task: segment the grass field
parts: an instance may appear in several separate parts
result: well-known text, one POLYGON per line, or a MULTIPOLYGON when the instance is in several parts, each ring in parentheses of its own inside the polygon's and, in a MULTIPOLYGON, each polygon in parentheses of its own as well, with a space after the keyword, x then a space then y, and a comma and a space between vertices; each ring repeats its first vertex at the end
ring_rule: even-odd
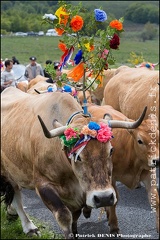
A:
POLYGON ((63 239, 63 236, 61 235, 56 234, 52 231, 49 228, 46 224, 39 221, 34 218, 30 217, 30 218, 33 222, 38 228, 41 234, 41 236, 35 236, 32 238, 28 236, 26 236, 23 232, 20 220, 19 217, 17 220, 13 221, 9 221, 6 216, 5 206, 2 202, 1 207, 1 239, 63 239))
MULTIPOLYGON (((14 37, 1 37, 1 58, 5 59, 6 58, 10 59, 12 56, 16 56, 20 63, 26 65, 29 63, 29 57, 33 55, 37 57, 37 62, 45 66, 45 62, 48 58, 54 61, 58 60, 59 62, 61 55, 64 53, 60 51, 58 47, 58 43, 61 37, 49 37, 45 36, 41 37, 18 37, 12 36, 14 37)), ((144 42, 140 42, 132 32, 132 36, 128 36, 126 32, 124 37, 121 38, 120 46, 119 50, 113 50, 113 54, 116 59, 116 64, 110 67, 117 67, 123 64, 131 66, 128 60, 132 51, 139 55, 142 53, 145 60, 154 63, 159 61, 159 39, 144 42)), ((74 58, 74 53, 73 56, 74 58)))

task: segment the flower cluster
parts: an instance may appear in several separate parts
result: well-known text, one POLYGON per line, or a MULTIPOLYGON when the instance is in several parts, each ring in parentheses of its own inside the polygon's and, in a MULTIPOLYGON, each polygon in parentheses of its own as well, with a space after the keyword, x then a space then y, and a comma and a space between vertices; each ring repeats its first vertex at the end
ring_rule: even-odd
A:
POLYGON ((87 125, 83 126, 83 129, 82 127, 81 131, 77 128, 73 128, 69 127, 64 131, 64 135, 60 136, 61 140, 62 140, 64 145, 71 148, 79 139, 85 136, 92 138, 96 138, 99 142, 105 142, 103 143, 110 141, 112 137, 112 133, 111 128, 107 127, 109 126, 103 123, 98 124, 95 122, 91 122, 87 125))
MULTIPOLYGON (((78 81, 83 77, 84 87, 87 80, 87 72, 92 72, 92 76, 89 77, 93 80, 91 84, 92 86, 94 81, 99 85, 103 84, 98 80, 99 76, 103 76, 103 71, 109 68, 109 65, 112 65, 116 62, 112 54, 112 49, 116 50, 119 49, 120 41, 120 33, 124 31, 123 28, 123 18, 118 19, 120 20, 115 19, 109 23, 109 25, 104 28, 104 24, 107 20, 108 16, 107 16, 106 12, 101 9, 96 9, 92 12, 87 14, 89 17, 89 21, 85 20, 84 13, 80 10, 82 9, 81 2, 76 6, 74 6, 63 1, 59 1, 58 3, 60 6, 54 14, 46 14, 42 17, 44 22, 51 23, 57 32, 60 36, 64 36, 64 40, 60 39, 58 46, 63 53, 61 58, 59 67, 60 71, 66 66, 70 63, 73 52, 76 48, 77 52, 75 55, 74 60, 72 60, 73 65, 78 65, 73 67, 73 69, 66 75, 74 80, 71 84, 78 81), (93 33, 86 37, 86 30, 92 28, 93 33), (103 24, 103 28, 98 29, 98 27, 103 24)), ((87 89, 83 89, 84 91, 87 89)))

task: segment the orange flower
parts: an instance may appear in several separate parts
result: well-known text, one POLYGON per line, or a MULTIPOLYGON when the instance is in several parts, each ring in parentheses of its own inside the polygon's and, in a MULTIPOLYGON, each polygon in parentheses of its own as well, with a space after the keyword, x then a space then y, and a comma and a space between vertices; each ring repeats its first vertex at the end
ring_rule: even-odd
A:
POLYGON ((70 25, 73 31, 76 32, 80 30, 81 30, 81 29, 83 26, 84 21, 83 20, 81 16, 76 15, 76 16, 73 17, 70 23, 70 25))
POLYGON ((116 28, 118 30, 122 30, 123 29, 123 25, 120 21, 116 20, 114 20, 110 22, 109 26, 113 28, 116 28))
POLYGON ((84 74, 84 63, 82 62, 79 64, 78 65, 68 72, 67 77, 73 78, 72 79, 76 82, 80 80, 80 79, 84 74))
POLYGON ((64 32, 64 30, 60 28, 55 28, 56 31, 59 36, 61 36, 64 32))
POLYGON ((60 18, 60 24, 63 24, 65 27, 68 21, 69 15, 62 15, 61 13, 60 18))
POLYGON ((68 49, 67 48, 65 44, 61 42, 58 44, 59 49, 64 52, 68 49))
POLYGON ((94 49, 94 45, 91 45, 90 47, 90 51, 93 51, 94 49))

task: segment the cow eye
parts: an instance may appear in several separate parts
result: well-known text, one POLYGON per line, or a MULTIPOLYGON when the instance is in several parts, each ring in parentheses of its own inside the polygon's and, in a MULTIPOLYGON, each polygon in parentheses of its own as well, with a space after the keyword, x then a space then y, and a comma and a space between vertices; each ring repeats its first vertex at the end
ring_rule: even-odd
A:
POLYGON ((81 161, 81 159, 79 155, 77 158, 78 161, 81 161))
POLYGON ((114 148, 112 147, 110 151, 110 156, 113 154, 114 148))
POLYGON ((138 142, 139 144, 143 144, 143 141, 139 139, 138 142))

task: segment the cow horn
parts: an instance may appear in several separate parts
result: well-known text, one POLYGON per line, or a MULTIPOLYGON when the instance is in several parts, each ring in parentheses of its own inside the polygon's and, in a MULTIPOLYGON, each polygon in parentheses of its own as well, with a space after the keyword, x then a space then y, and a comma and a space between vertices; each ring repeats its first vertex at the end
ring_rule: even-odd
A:
POLYGON ((144 118, 147 110, 147 106, 146 106, 143 111, 141 115, 138 120, 137 120, 133 122, 125 121, 114 120, 110 120, 108 121, 108 125, 112 128, 121 128, 132 129, 136 128, 140 125, 144 118))
POLYGON ((50 131, 49 131, 43 121, 39 115, 38 114, 38 118, 42 127, 44 134, 47 138, 54 138, 54 137, 62 135, 67 127, 68 126, 62 126, 54 129, 50 131))
POLYGON ((155 66, 154 67, 160 64, 159 63, 159 62, 156 63, 151 65, 155 66))

